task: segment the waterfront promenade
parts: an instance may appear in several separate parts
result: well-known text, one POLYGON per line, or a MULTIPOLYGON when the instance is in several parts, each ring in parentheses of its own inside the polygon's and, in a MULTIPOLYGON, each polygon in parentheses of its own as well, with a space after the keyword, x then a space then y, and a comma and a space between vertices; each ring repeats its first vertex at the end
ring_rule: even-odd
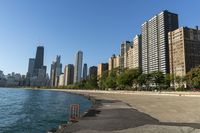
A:
POLYGON ((147 133, 151 132, 156 133, 196 133, 200 132, 200 92, 161 92, 163 93, 155 92, 141 92, 119 91, 99 91, 77 90, 61 90, 64 91, 71 92, 93 97, 96 99, 96 104, 94 108, 90 110, 88 114, 82 118, 81 118, 79 122, 57 132, 60 133, 68 133, 72 132, 83 133, 107 133, 111 132, 118 133, 147 133))

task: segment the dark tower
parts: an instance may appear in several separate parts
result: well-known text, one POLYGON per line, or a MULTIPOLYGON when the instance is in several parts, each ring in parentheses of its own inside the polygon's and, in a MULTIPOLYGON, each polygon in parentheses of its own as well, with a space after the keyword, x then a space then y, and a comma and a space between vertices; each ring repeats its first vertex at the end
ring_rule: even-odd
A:
POLYGON ((87 78, 87 68, 88 70, 87 64, 84 64, 83 69, 83 79, 86 80, 87 78))
POLYGON ((41 69, 43 65, 44 57, 44 47, 42 46, 38 46, 37 49, 35 60, 34 68, 37 69, 41 69))
POLYGON ((39 70, 39 69, 43 69, 44 54, 44 47, 43 46, 39 46, 38 45, 35 59, 34 66, 34 76, 38 76, 39 70))

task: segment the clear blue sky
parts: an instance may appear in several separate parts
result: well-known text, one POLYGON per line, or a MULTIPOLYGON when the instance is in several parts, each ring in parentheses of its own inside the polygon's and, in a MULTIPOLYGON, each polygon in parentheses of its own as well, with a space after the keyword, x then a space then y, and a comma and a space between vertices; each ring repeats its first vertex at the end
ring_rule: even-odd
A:
POLYGON ((35 57, 36 47, 40 44, 44 45, 45 49, 45 63, 48 67, 48 72, 49 74, 50 63, 54 60, 56 55, 61 55, 61 60, 63 64, 74 63, 74 58, 75 54, 78 50, 82 50, 84 53, 84 62, 88 63, 89 66, 96 65, 101 62, 107 62, 109 57, 113 54, 119 54, 121 41, 132 40, 133 36, 140 33, 141 24, 146 20, 165 9, 179 14, 179 22, 180 26, 187 26, 192 27, 196 25, 200 25, 200 0, 0 0, 0 70, 3 70, 5 74, 12 72, 18 72, 25 74, 28 68, 28 59, 31 57, 35 57))

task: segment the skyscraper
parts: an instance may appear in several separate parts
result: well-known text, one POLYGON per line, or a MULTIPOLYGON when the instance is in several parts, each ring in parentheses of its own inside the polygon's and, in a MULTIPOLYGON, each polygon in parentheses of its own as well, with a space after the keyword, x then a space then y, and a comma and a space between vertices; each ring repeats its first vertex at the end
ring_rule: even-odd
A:
POLYGON ((64 86, 64 73, 62 73, 61 75, 60 73, 59 79, 58 86, 64 86))
POLYGON ((34 68, 35 60, 34 58, 30 58, 29 61, 28 70, 27 77, 28 75, 31 76, 33 75, 34 68))
POLYGON ((142 39, 141 35, 136 35, 133 40, 133 68, 141 68, 142 66, 142 39))
POLYGON ((83 79, 86 80, 87 78, 87 73, 88 69, 87 64, 84 64, 83 69, 83 79))
POLYGON ((127 53, 130 48, 131 48, 132 44, 130 41, 124 41, 126 42, 122 42, 120 52, 120 66, 122 69, 127 67, 127 53))
POLYGON ((64 85, 66 86, 72 84, 73 84, 74 76, 74 65, 73 64, 69 64, 65 66, 64 73, 64 85))
POLYGON ((132 67, 133 69, 133 47, 131 46, 127 52, 125 54, 125 59, 126 59, 124 63, 125 65, 124 64, 125 68, 131 69, 132 67))
POLYGON ((89 68, 89 78, 96 77, 97 77, 97 67, 95 66, 93 66, 89 68))
POLYGON ((26 80, 26 84, 32 86, 46 86, 48 84, 48 80, 46 76, 46 71, 47 67, 43 65, 44 59, 44 47, 42 46, 38 46, 37 49, 36 55, 35 57, 35 61, 33 58, 29 60, 29 68, 27 74, 30 72, 31 75, 27 76, 26 80), (33 73, 32 71, 33 68, 33 73), (32 73, 34 74, 31 74, 32 73))
POLYGON ((56 56, 56 60, 52 62, 51 66, 50 77, 50 85, 53 86, 58 86, 59 81, 59 77, 62 72, 62 65, 60 61, 61 61, 61 56, 56 56))
POLYGON ((102 63, 98 65, 97 76, 100 78, 104 73, 108 72, 108 63, 102 63))
POLYGON ((78 51, 78 54, 77 52, 75 61, 74 76, 74 83, 77 83, 81 81, 82 69, 83 54, 83 52, 82 51, 78 51))
POLYGON ((35 59, 35 63, 34 68, 38 68, 39 69, 43 66, 44 56, 44 47, 43 46, 39 46, 38 45, 35 59))
POLYGON ((39 70, 40 68, 41 70, 43 66, 44 56, 44 47, 42 46, 38 46, 37 49, 36 55, 34 63, 34 70, 33 74, 34 76, 38 76, 39 70))
POLYGON ((0 78, 3 78, 4 76, 3 71, 0 70, 0 78))
POLYGON ((161 71, 165 73, 169 73, 169 58, 168 39, 168 32, 171 31, 172 31, 178 28, 178 15, 173 13, 171 13, 166 10, 156 15, 149 20, 142 24, 142 69, 144 73, 148 73, 154 71, 161 71))
POLYGON ((3 87, 6 85, 6 79, 5 79, 3 71, 0 70, 0 86, 3 87))
POLYGON ((114 68, 118 68, 120 65, 120 57, 118 54, 117 57, 114 53, 114 55, 111 55, 113 56, 109 58, 108 65, 108 70, 110 71, 114 69, 114 68))
POLYGON ((29 58, 28 71, 26 75, 26 85, 29 86, 30 84, 30 78, 33 76, 34 72, 34 67, 35 59, 33 58, 29 58))
POLYGON ((175 30, 171 32, 169 32, 169 47, 170 69, 170 73, 174 75, 175 76, 185 76, 187 72, 189 72, 191 69, 200 65, 200 29, 199 31, 198 27, 192 28, 185 27, 182 27, 180 28, 175 30))

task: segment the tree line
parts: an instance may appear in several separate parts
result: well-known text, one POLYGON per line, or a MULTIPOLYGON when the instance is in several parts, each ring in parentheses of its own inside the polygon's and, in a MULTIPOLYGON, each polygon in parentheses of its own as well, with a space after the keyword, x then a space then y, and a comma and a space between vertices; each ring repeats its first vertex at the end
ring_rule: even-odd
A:
POLYGON ((89 89, 110 90, 134 90, 141 91, 139 90, 151 91, 156 90, 160 91, 163 90, 167 90, 174 91, 172 90, 180 91, 193 90, 193 89, 197 90, 200 86, 200 66, 199 66, 189 71, 186 76, 182 77, 171 74, 164 74, 163 72, 159 71, 155 71, 147 74, 143 73, 140 69, 136 68, 137 69, 124 69, 116 68, 110 71, 106 71, 100 76, 102 77, 93 76, 85 80, 83 80, 79 83, 72 85, 59 87, 59 88, 80 89, 89 89))

